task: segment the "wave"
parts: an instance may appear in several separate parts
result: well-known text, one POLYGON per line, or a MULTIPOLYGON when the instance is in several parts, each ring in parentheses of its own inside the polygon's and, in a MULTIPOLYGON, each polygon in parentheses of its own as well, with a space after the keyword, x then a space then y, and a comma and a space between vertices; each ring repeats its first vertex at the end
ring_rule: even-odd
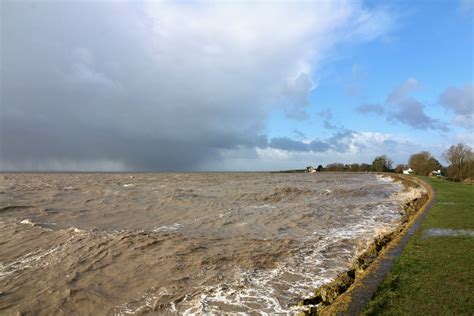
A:
POLYGON ((0 308, 8 312, 39 311, 46 313, 106 313, 120 314, 167 313, 288 313, 296 311, 295 302, 312 294, 313 289, 332 280, 349 265, 373 240, 375 235, 394 228, 401 219, 401 202, 418 193, 404 190, 400 185, 368 174, 306 176, 302 175, 252 174, 204 174, 182 175, 168 174, 106 175, 82 174, 73 176, 59 175, 17 175, 9 176, 10 187, 26 188, 13 193, 0 210, 0 286, 3 292, 0 308), (21 200, 24 205, 13 206, 15 200, 21 200))

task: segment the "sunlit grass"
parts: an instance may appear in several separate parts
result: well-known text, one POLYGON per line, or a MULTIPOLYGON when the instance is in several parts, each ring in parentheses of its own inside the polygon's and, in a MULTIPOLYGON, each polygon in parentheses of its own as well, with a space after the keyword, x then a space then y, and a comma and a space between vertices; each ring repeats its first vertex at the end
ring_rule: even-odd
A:
POLYGON ((423 234, 427 229, 434 228, 469 229, 474 230, 474 186, 451 182, 441 179, 434 179, 422 178, 432 185, 438 194, 438 198, 417 232, 410 241, 403 253, 395 262, 394 267, 363 314, 368 315, 472 315, 474 310, 474 237, 428 237, 423 234))

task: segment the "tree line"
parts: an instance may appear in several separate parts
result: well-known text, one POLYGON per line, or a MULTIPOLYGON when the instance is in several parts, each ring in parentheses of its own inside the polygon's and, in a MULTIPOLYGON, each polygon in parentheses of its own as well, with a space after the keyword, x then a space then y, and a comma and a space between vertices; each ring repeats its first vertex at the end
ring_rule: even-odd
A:
POLYGON ((464 144, 460 143, 450 147, 442 154, 442 158, 450 165, 443 167, 441 163, 428 151, 423 151, 411 155, 407 164, 399 164, 393 169, 393 161, 385 155, 378 156, 373 160, 372 164, 363 163, 359 164, 358 163, 348 164, 336 163, 328 164, 324 169, 321 165, 316 169, 319 171, 336 171, 359 172, 367 172, 371 171, 378 172, 394 172, 401 173, 409 168, 411 168, 415 174, 419 175, 428 176, 434 171, 440 170, 441 174, 454 181, 463 181, 467 179, 474 180, 474 154, 472 148, 464 144))

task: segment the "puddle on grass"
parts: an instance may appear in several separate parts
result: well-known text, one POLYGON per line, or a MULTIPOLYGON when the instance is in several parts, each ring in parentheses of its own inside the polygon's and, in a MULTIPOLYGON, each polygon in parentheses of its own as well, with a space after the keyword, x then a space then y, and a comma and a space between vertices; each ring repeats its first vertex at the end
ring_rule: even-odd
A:
POLYGON ((428 237, 474 237, 474 230, 468 229, 454 229, 436 228, 432 228, 425 231, 424 235, 428 237))

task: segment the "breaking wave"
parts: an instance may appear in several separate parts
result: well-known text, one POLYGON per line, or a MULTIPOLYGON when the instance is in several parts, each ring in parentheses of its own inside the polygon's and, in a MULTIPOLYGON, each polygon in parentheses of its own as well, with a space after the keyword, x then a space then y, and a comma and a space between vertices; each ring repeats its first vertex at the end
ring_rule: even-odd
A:
POLYGON ((376 235, 394 229, 401 219, 403 200, 416 193, 404 192, 401 184, 371 174, 291 174, 214 173, 210 174, 21 174, 3 175, 2 202, 0 206, 0 310, 7 312, 88 313, 138 314, 151 312, 188 314, 203 313, 290 313, 297 310, 294 304, 300 299, 311 296, 313 289, 332 280, 349 265, 373 240, 376 235))

